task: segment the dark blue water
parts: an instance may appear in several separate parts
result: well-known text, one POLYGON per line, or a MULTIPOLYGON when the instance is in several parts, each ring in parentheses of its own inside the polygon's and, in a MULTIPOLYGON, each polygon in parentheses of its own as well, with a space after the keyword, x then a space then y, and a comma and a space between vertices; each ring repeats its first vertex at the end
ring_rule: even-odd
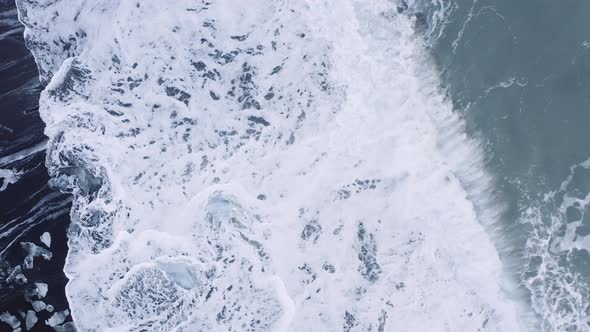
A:
MULTIPOLYGON (((48 187, 49 176, 45 167, 45 150, 34 153, 26 153, 27 149, 42 146, 47 138, 43 134, 44 124, 37 113, 39 94, 43 88, 39 82, 37 68, 32 56, 23 43, 23 27, 17 19, 16 7, 13 1, 0 1, 0 169, 17 170, 20 176, 17 182, 9 184, 4 191, 0 191, 0 314, 7 313, 20 319, 24 331, 25 321, 20 314, 32 309, 32 304, 25 299, 25 293, 36 288, 34 282, 40 282, 48 284, 48 294, 41 300, 53 306, 57 312, 68 308, 64 290, 67 280, 62 272, 67 248, 66 229, 69 223, 70 197, 48 187), (34 259, 34 269, 21 269, 28 282, 7 281, 10 272, 22 265, 26 253, 19 243, 30 242, 42 246, 38 237, 45 232, 50 232, 52 239, 50 250, 54 256, 48 261, 38 257, 34 259)), ((43 323, 53 314, 45 310, 37 313, 38 321, 30 331, 54 331, 43 323)), ((0 322, 0 331, 13 331, 7 324, 0 322)))

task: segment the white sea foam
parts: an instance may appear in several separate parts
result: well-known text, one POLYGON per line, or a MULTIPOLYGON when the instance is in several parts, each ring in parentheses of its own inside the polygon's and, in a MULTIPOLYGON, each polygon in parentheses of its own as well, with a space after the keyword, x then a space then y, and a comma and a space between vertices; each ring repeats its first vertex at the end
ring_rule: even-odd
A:
POLYGON ((507 295, 500 259, 469 198, 484 201, 481 221, 492 227, 496 207, 485 198, 489 180, 483 171, 477 146, 466 138, 448 100, 439 92, 436 72, 414 34, 411 20, 398 13, 390 1, 265 1, 97 1, 91 2, 55 1, 42 5, 30 0, 18 1, 29 47, 34 54, 44 81, 50 81, 41 98, 40 109, 50 139, 47 162, 55 184, 75 194, 65 271, 70 281, 66 289, 74 321, 81 330, 121 331, 282 330, 297 331, 366 330, 435 331, 517 331, 523 329, 517 300, 507 295))
POLYGON ((590 203, 590 159, 570 167, 570 172, 558 189, 548 192, 538 201, 530 199, 528 208, 522 212, 521 222, 531 227, 531 235, 528 239, 525 253, 529 261, 526 269, 522 275, 523 282, 530 291, 533 308, 541 318, 540 329, 544 331, 588 331, 590 324, 590 313, 589 309, 590 287, 588 277, 590 273, 587 263, 590 251, 590 228, 588 224, 588 210, 590 203))
POLYGON ((27 252, 27 256, 25 257, 22 265, 24 269, 32 269, 34 265, 34 257, 41 257, 46 260, 50 260, 52 257, 52 253, 48 250, 39 246, 35 245, 34 243, 28 242, 21 242, 21 247, 27 252))

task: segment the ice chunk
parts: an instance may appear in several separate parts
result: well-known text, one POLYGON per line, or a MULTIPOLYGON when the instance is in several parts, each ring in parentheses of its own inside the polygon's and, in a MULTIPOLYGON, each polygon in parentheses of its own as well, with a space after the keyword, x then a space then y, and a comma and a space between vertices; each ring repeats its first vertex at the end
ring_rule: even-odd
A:
POLYGON ((195 287, 198 280, 194 270, 185 262, 179 261, 172 261, 168 262, 158 262, 159 268, 164 271, 166 275, 169 279, 177 284, 183 288, 189 290, 195 287))
POLYGON ((45 321, 46 325, 53 327, 54 327, 63 323, 69 314, 69 310, 68 309, 59 312, 55 312, 50 318, 45 321))
POLYGON ((35 288, 31 290, 27 290, 25 293, 25 298, 29 301, 30 301, 35 297, 39 299, 44 298, 48 292, 48 288, 47 284, 43 283, 35 283, 35 288))
POLYGON ((57 332, 74 332, 77 330, 72 322, 69 322, 62 325, 56 326, 52 328, 57 332))
POLYGON ((28 281, 26 277, 21 273, 22 271, 21 266, 15 266, 11 271, 6 280, 6 282, 10 283, 10 282, 14 281, 19 284, 23 284, 27 282, 28 281))
POLYGON ((36 315, 35 311, 30 310, 28 311, 27 312, 25 321, 26 327, 26 329, 29 330, 37 323, 38 319, 36 315))
POLYGON ((207 218, 211 225, 215 229, 219 229, 222 223, 230 220, 234 209, 234 204, 219 193, 217 193, 210 198, 207 208, 207 218))
POLYGON ((50 304, 49 303, 46 307, 46 309, 48 312, 52 312, 54 311, 54 307, 50 304))
POLYGON ((11 326, 14 330, 15 329, 19 328, 21 324, 18 318, 12 315, 7 312, 3 312, 5 313, 0 314, 0 321, 4 322, 11 326))
POLYGON ((23 263, 24 268, 27 269, 32 269, 33 267, 33 263, 34 261, 33 256, 27 255, 24 260, 23 263))
POLYGON ((37 312, 41 311, 45 309, 46 309, 46 304, 42 301, 33 301, 32 304, 33 309, 37 312))
POLYGON ((464 132, 461 119, 440 87, 436 69, 414 32, 412 19, 394 14, 397 1, 345 1, 341 7, 326 1, 215 1, 201 9, 197 1, 180 1, 175 6, 163 6, 157 1, 117 1, 114 7, 107 1, 18 1, 43 81, 50 83, 39 104, 51 141, 46 164, 62 189, 74 193, 67 271, 75 276, 68 284, 68 300, 77 325, 83 331, 176 330, 300 330, 378 330, 429 330, 433 325, 468 331, 479 329, 517 331, 513 306, 497 282, 503 267, 483 225, 492 225, 497 214, 491 197, 475 204, 470 198, 491 192, 477 146, 464 132), (157 257, 183 257, 213 272, 198 273, 195 280, 184 265, 155 264, 157 257), (325 261, 333 265, 334 273, 320 271, 325 261), (382 309, 388 314, 387 327, 380 320, 382 309), (384 181, 374 188, 368 183, 378 178, 384 181), (113 23, 112 29, 99 26, 106 20, 113 23), (265 194, 265 200, 255 200, 257 193, 265 194))
POLYGON ((0 169, 0 179, 4 179, 0 186, 0 191, 4 191, 8 186, 10 184, 16 183, 19 179, 21 174, 17 172, 14 170, 4 169, 0 169))
POLYGON ((46 232, 44 232, 40 237, 40 241, 44 244, 49 248, 51 247, 51 237, 50 233, 46 232))
POLYGON ((24 269, 32 269, 33 267, 34 258, 40 256, 46 260, 50 260, 53 254, 48 250, 44 248, 38 246, 30 242, 21 242, 21 247, 27 251, 27 255, 24 260, 23 265, 24 269))
POLYGON ((45 297, 48 291, 48 285, 44 283, 35 283, 38 292, 41 298, 45 297))
POLYGON ((15 281, 19 284, 23 284, 27 282, 28 280, 22 273, 17 275, 16 274, 15 281))

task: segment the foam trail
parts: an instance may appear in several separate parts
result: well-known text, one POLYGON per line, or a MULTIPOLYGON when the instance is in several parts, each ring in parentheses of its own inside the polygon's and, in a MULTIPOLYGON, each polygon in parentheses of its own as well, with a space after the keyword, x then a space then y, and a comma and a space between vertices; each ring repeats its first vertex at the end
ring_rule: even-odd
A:
POLYGON ((33 155, 46 149, 47 141, 45 140, 31 147, 0 158, 0 166, 4 166, 21 160, 25 158, 33 155))
POLYGON ((12 245, 33 228, 41 223, 46 221, 50 222, 55 220, 67 213, 70 202, 68 198, 64 199, 59 193, 55 192, 44 197, 21 217, 5 221, 0 227, 0 257, 4 257, 7 252, 12 245))
MULTIPOLYGON (((469 198, 485 198, 488 183, 476 145, 467 140, 449 102, 439 90, 435 71, 414 32, 413 23, 390 2, 329 1, 189 1, 161 2, 97 1, 93 3, 62 1, 41 5, 31 0, 18 1, 21 21, 26 25, 26 40, 38 63, 42 81, 49 82, 39 104, 49 140, 47 162, 55 184, 75 195, 65 271, 70 279, 67 289, 73 320, 84 331, 129 331, 274 330, 307 331, 463 330, 516 331, 524 329, 519 301, 507 295, 500 259, 469 198)), ((496 212, 483 216, 489 224, 496 212)))

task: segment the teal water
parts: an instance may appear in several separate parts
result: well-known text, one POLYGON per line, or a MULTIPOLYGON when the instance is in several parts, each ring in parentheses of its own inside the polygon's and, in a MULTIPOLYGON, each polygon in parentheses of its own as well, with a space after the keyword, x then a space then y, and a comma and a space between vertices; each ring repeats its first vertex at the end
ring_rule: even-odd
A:
POLYGON ((590 197, 590 162, 585 162, 590 156, 590 107, 590 1, 576 1, 452 0, 408 2, 410 14, 416 15, 418 28, 422 29, 436 61, 440 67, 444 85, 458 112, 463 114, 471 134, 480 138, 489 157, 488 166, 497 179, 498 197, 507 205, 503 220, 505 228, 499 233, 511 245, 502 253, 508 269, 527 292, 538 321, 538 329, 546 331, 590 331, 589 315, 590 247, 590 216, 588 212, 590 197), (422 22, 421 13, 425 13, 427 24, 422 22))

